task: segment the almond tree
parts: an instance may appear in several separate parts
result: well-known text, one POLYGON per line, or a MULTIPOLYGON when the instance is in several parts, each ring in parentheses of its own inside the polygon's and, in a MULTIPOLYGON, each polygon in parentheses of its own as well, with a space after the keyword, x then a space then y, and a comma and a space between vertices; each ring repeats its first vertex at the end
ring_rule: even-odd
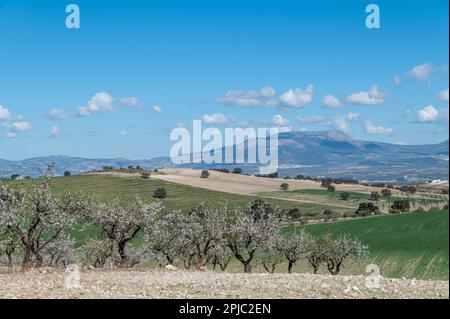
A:
POLYGON ((303 230, 301 231, 289 236, 280 236, 277 243, 277 249, 282 252, 284 256, 288 262, 288 273, 292 273, 292 268, 295 263, 299 260, 306 257, 306 253, 308 236, 303 230))
POLYGON ((173 212, 156 219, 155 223, 148 228, 144 228, 145 239, 149 242, 150 246, 155 254, 157 260, 160 265, 173 264, 176 258, 184 256, 184 255, 187 250, 187 244, 183 239, 181 234, 183 218, 180 212, 173 212))
POLYGON ((251 263, 253 260, 257 251, 265 241, 269 240, 271 236, 275 236, 278 232, 279 228, 279 219, 275 216, 278 214, 259 214, 255 215, 249 212, 242 213, 244 212, 237 211, 233 219, 228 225, 225 237, 228 243, 228 245, 235 257, 244 267, 244 272, 248 273, 251 272, 251 263))
POLYGON ((44 259, 43 254, 47 246, 59 238, 67 234, 74 222, 76 217, 83 205, 83 200, 73 197, 67 193, 58 199, 51 193, 50 182, 53 177, 51 164, 43 174, 39 182, 30 193, 26 193, 22 190, 13 190, 4 185, 0 186, 0 229, 6 229, 19 238, 23 250, 22 269, 24 270, 33 267, 42 267, 44 259))
POLYGON ((137 237, 139 232, 145 228, 150 228, 154 223, 156 215, 161 211, 162 207, 161 202, 157 201, 150 203, 146 203, 137 198, 130 204, 126 204, 117 199, 112 200, 110 203, 94 203, 86 216, 95 224, 101 228, 104 233, 115 245, 118 255, 117 266, 121 268, 126 268, 131 267, 140 262, 142 256, 142 252, 133 252, 130 246, 130 242, 137 237))
POLYGON ((325 234, 325 241, 326 242, 325 249, 325 258, 329 272, 334 275, 337 275, 340 271, 343 264, 346 259, 358 259, 362 258, 367 255, 368 251, 366 246, 361 243, 361 241, 355 238, 352 238, 345 234, 343 235, 339 235, 336 239, 332 239, 330 234, 325 234))
POLYGON ((192 250, 195 254, 196 267, 201 268, 207 263, 210 250, 217 245, 219 245, 223 238, 225 223, 225 217, 227 213, 226 208, 220 210, 202 205, 197 208, 192 209, 188 214, 184 216, 182 223, 181 232, 182 239, 192 250))

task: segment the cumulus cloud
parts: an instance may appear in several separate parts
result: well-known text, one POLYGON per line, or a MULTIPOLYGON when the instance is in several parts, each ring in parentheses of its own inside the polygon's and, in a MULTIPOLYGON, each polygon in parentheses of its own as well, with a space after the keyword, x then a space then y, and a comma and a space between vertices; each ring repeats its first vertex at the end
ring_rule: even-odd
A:
POLYGON ((139 103, 139 99, 136 97, 127 97, 125 98, 119 99, 119 104, 123 105, 122 106, 139 109, 141 109, 144 107, 139 103))
POLYGON ((360 120, 360 113, 352 112, 344 115, 328 116, 320 116, 316 115, 305 117, 298 117, 298 121, 303 124, 316 125, 323 125, 330 126, 331 128, 339 130, 345 132, 349 132, 351 129, 349 122, 356 122, 360 120))
POLYGON ((247 107, 262 106, 267 104, 270 100, 276 93, 274 89, 270 87, 264 87, 258 91, 248 90, 231 90, 226 93, 225 96, 218 99, 219 103, 223 104, 236 106, 247 107))
POLYGON ((46 115, 48 119, 55 120, 66 120, 70 118, 70 114, 64 110, 63 109, 53 108, 49 110, 48 111, 46 115))
POLYGON ((216 113, 211 115, 205 114, 201 117, 201 118, 204 123, 211 124, 221 124, 228 123, 230 120, 227 116, 221 113, 216 113))
POLYGON ((16 121, 18 122, 14 122, 6 126, 13 132, 23 132, 32 130, 32 126, 26 121, 16 121))
POLYGON ((56 138, 60 136, 60 130, 59 126, 53 126, 51 129, 49 136, 51 138, 56 138))
POLYGON ((155 113, 162 113, 162 108, 159 106, 156 105, 151 107, 151 111, 155 113))
POLYGON ((342 106, 343 105, 342 103, 336 96, 332 95, 325 95, 324 99, 323 100, 323 105, 328 108, 338 108, 342 106))
POLYGON ((283 107, 294 108, 302 108, 308 105, 312 100, 314 88, 313 85, 308 85, 305 90, 298 88, 288 90, 281 95, 279 99, 279 105, 283 107))
POLYGON ((412 68, 408 73, 411 76, 417 80, 422 81, 428 81, 432 72, 434 71, 434 68, 431 63, 423 63, 425 64, 418 65, 412 68))
POLYGON ((0 105, 0 120, 5 120, 3 121, 9 120, 11 116, 10 112, 7 108, 2 105, 0 105))
POLYGON ((114 112, 115 110, 114 105, 113 107, 114 100, 111 95, 106 92, 99 92, 94 95, 86 104, 85 106, 82 106, 77 109, 77 114, 80 116, 88 116, 93 113, 108 112, 114 112))
POLYGON ((218 102, 222 104, 244 107, 255 107, 262 106, 269 107, 292 108, 303 108, 311 102, 314 89, 312 85, 308 85, 306 89, 295 88, 287 90, 277 98, 276 91, 271 87, 266 87, 257 91, 247 90, 232 90, 227 92, 224 97, 219 98, 218 102))
POLYGON ((382 126, 377 126, 373 124, 369 121, 366 121, 365 124, 365 131, 368 135, 369 134, 388 135, 393 133, 395 131, 391 128, 387 128, 382 126))
MULTIPOLYGON (((439 92, 438 97, 439 100, 448 102, 449 100, 449 89, 445 89, 447 90, 441 90, 443 91, 439 92)), ((1 115, 0 117, 1 119, 1 115)))
POLYGON ((274 115, 272 119, 273 124, 277 126, 284 126, 288 124, 289 122, 289 120, 288 120, 281 115, 279 113, 278 115, 274 115))
POLYGON ((437 122, 439 118, 439 111, 432 105, 428 105, 418 111, 417 116, 417 121, 420 123, 430 123, 437 122))
POLYGON ((369 90, 370 91, 365 91, 354 93, 350 95, 346 98, 347 102, 352 103, 350 104, 365 105, 375 105, 384 103, 384 98, 385 98, 387 94, 383 92, 380 92, 377 85, 373 85, 369 90))

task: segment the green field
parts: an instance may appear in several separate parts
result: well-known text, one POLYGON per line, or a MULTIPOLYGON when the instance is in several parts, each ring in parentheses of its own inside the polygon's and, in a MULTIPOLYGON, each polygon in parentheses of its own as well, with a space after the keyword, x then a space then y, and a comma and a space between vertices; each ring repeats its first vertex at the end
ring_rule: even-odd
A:
MULTIPOLYGON (((327 203, 338 206, 347 206, 350 210, 354 211, 360 202, 365 202, 369 201, 370 193, 348 191, 349 196, 348 200, 342 200, 340 196, 345 191, 339 191, 331 192, 325 189, 303 189, 301 190, 286 191, 284 192, 281 191, 265 193, 260 193, 261 196, 266 196, 275 197, 281 199, 310 201, 320 203, 327 203)), ((445 196, 435 195, 426 195, 402 196, 394 195, 390 197, 382 197, 377 201, 372 202, 379 207, 381 211, 388 212, 389 208, 394 200, 399 199, 409 199, 413 211, 420 208, 427 210, 441 208, 447 203, 447 199, 445 196)))
MULTIPOLYGON (((441 279, 448 280, 449 276, 449 211, 437 211, 436 212, 414 213, 398 215, 381 216, 303 226, 306 230, 314 234, 318 234, 328 231, 335 235, 344 233, 356 236, 365 244, 369 246, 370 255, 364 262, 353 266, 343 272, 363 274, 366 265, 373 263, 380 267, 382 275, 388 277, 402 277, 428 279, 441 279)), ((293 227, 284 230, 288 233, 294 231, 293 227)))
MULTIPOLYGON (((220 206, 226 206, 231 209, 237 207, 244 208, 249 201, 262 196, 253 196, 241 195, 209 190, 164 181, 152 179, 147 180, 135 177, 121 177, 108 175, 94 174, 81 175, 68 177, 57 177, 53 179, 51 185, 54 192, 58 195, 65 191, 69 191, 73 193, 82 192, 101 200, 106 200, 118 197, 125 199, 131 199, 138 195, 142 198, 152 198, 154 191, 161 186, 167 190, 167 196, 164 200, 164 206, 168 209, 173 210, 177 209, 182 210, 187 210, 202 203, 215 207, 220 206)), ((312 203, 302 203, 279 199, 271 199, 269 198, 265 200, 274 207, 287 208, 297 208, 304 213, 313 213, 320 214, 326 209, 334 209, 339 212, 342 208, 312 203)), ((16 180, 7 182, 19 187, 26 189, 30 187, 38 181, 35 180, 16 180)))
MULTIPOLYGON (((365 244, 369 246, 370 254, 366 259, 358 263, 346 264, 341 274, 365 274, 365 267, 372 262, 380 267, 382 275, 388 277, 405 277, 421 279, 449 279, 449 211, 436 211, 431 212, 370 217, 293 227, 287 227, 283 230, 287 233, 293 232, 295 228, 303 228, 312 233, 317 234, 328 231, 334 234, 340 234, 344 233, 356 236, 365 244)), ((55 178, 52 182, 53 191, 60 195, 63 191, 82 192, 101 200, 108 200, 115 197, 130 199, 137 195, 143 198, 151 198, 155 189, 162 187, 166 188, 168 195, 164 202, 166 209, 181 210, 186 210, 203 202, 208 205, 215 206, 226 205, 230 208, 243 207, 256 196, 245 196, 208 190, 152 179, 146 180, 134 177, 126 178, 107 175, 82 175, 78 176, 55 178)), ((313 212, 320 214, 329 206, 313 203, 302 203, 278 199, 266 199, 271 205, 286 208, 299 208, 301 212, 313 212)), ((97 235, 99 229, 82 229, 78 227, 73 233, 79 245, 88 238, 97 235)), ((324 190, 306 190, 295 192, 312 196, 320 196, 315 199, 325 196, 331 196, 338 200, 339 192, 330 194, 324 190)), ((22 187, 28 190, 37 180, 19 180, 13 181, 9 180, 5 183, 13 183, 14 187, 22 187)), ((310 270, 305 263, 300 262, 293 269, 298 272, 309 272, 310 270)), ((229 271, 241 271, 241 267, 237 261, 232 261, 229 271)), ((351 196, 366 198, 366 194, 352 192, 351 196)), ((286 272, 285 265, 280 265, 277 272, 286 272)), ((141 244, 143 239, 139 237, 134 244, 141 244)), ((264 271, 256 266, 255 271, 264 271)), ((329 197, 327 203, 334 202, 329 197)), ((328 272, 322 269, 323 274, 328 272)))

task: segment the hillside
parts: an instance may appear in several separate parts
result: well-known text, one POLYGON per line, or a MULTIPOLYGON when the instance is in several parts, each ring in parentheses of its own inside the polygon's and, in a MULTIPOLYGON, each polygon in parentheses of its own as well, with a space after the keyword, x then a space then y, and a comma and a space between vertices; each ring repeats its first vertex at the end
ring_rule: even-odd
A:
MULTIPOLYGON (((356 236, 365 244, 369 246, 370 256, 357 269, 346 269, 347 272, 363 273, 365 265, 372 263, 379 265, 382 276, 430 279, 443 279, 448 280, 449 272, 449 211, 443 211, 363 218, 345 221, 308 225, 304 227, 307 231, 316 234, 328 231, 335 235, 344 233, 356 236)), ((288 228, 284 231, 290 234, 295 228, 288 228)))
MULTIPOLYGON (((324 132, 287 132, 279 134, 279 170, 280 176, 301 174, 305 175, 350 178, 365 181, 383 181, 410 182, 437 179, 448 180, 448 141, 433 145, 402 145, 356 140, 341 132, 328 131, 324 132)), ((16 161, 0 160, 0 177, 9 177, 13 174, 36 177, 41 169, 50 163, 55 163, 55 173, 61 176, 65 170, 70 170, 73 174, 101 168, 104 166, 123 167, 130 165, 138 165, 147 169, 175 167, 168 157, 160 157, 147 160, 130 160, 125 158, 109 159, 89 159, 65 156, 48 156, 16 161)), ((256 173, 260 169, 254 164, 227 164, 203 164, 188 164, 180 166, 187 168, 242 167, 245 173, 256 173)))

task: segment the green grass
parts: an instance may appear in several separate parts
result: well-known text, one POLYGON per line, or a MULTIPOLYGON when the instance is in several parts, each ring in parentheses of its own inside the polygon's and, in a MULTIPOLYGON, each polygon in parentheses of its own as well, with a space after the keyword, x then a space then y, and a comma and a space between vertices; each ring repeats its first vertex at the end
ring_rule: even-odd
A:
MULTIPOLYGON (((164 200, 164 206, 170 210, 187 210, 198 205, 203 202, 207 205, 216 207, 221 206, 226 206, 231 209, 237 207, 244 208, 248 202, 260 196, 239 195, 210 190, 158 180, 150 179, 147 180, 134 177, 121 177, 106 175, 92 174, 67 177, 57 177, 52 180, 52 188, 56 195, 61 194, 66 190, 73 193, 80 192, 87 193, 100 200, 106 200, 118 197, 126 200, 131 199, 138 195, 142 198, 152 198, 154 191, 161 186, 167 190, 167 196, 164 200)), ((292 201, 275 199, 266 199, 266 201, 275 207, 286 208, 297 208, 306 213, 311 212, 320 214, 330 206, 312 203, 300 203, 292 201)), ((14 180, 16 181, 8 181, 17 187, 22 187, 28 190, 37 180, 14 180)))
MULTIPOLYGON (((448 280, 449 276, 449 211, 435 211, 437 212, 416 213, 397 215, 381 216, 303 226, 306 230, 314 234, 318 234, 329 231, 333 234, 349 234, 357 237, 365 244, 369 246, 370 254, 363 263, 347 270, 349 272, 364 273, 365 264, 373 263, 380 266, 382 276, 393 277, 402 277, 426 279, 441 279, 448 280)), ((294 227, 285 229, 286 234, 294 231, 294 227)))

